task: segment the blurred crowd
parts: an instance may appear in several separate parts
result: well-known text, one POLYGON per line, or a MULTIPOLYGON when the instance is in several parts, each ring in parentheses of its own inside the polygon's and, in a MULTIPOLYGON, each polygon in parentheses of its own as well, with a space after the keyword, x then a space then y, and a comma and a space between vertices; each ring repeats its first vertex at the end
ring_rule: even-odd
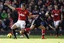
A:
MULTIPOLYGON (((17 16, 18 18, 17 12, 12 10, 6 6, 4 6, 4 3, 9 3, 7 4, 13 5, 11 6, 18 8, 16 7, 20 7, 21 3, 26 3, 27 9, 31 12, 36 15, 36 14, 41 15, 41 14, 45 14, 45 12, 49 11, 51 14, 51 12, 54 8, 54 5, 57 5, 59 7, 57 8, 61 10, 61 14, 64 14, 64 4, 64 0, 0 0, 0 31, 6 31, 10 30, 10 28, 14 22, 15 23, 17 20, 17 16)), ((61 30, 64 28, 64 15, 63 16, 63 20, 61 22, 62 25, 60 26, 61 30)), ((51 17, 48 17, 47 20, 51 23, 49 24, 53 24, 51 17)), ((46 28, 49 30, 50 28, 47 26, 46 28)))

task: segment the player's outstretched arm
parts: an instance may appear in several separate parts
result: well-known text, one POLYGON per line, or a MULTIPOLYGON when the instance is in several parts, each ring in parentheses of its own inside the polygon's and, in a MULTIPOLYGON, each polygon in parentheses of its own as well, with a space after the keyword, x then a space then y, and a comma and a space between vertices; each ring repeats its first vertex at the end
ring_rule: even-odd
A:
POLYGON ((55 28, 49 24, 49 27, 55 31, 55 28))
POLYGON ((46 18, 47 17, 49 16, 49 12, 47 11, 45 14, 46 18))
POLYGON ((16 9, 7 3, 4 3, 4 5, 8 6, 10 9, 14 10, 16 9))
POLYGON ((30 11, 29 14, 28 18, 35 18, 39 16, 40 15, 32 15, 32 13, 30 11))

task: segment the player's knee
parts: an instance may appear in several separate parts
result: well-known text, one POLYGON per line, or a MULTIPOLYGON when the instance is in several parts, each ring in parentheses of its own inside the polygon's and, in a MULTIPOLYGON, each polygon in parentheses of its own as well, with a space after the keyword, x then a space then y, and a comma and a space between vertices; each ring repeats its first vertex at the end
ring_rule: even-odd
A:
POLYGON ((14 29, 18 27, 14 25, 10 28, 13 29, 14 29))
POLYGON ((43 27, 41 27, 42 30, 46 30, 45 29, 44 25, 43 27))
POLYGON ((23 34, 24 32, 25 31, 20 31, 20 34, 23 34))
POLYGON ((20 31, 20 34, 22 34, 22 31, 20 31))
POLYGON ((30 28, 31 30, 34 29, 35 26, 33 25, 32 24, 30 28))
POLYGON ((43 30, 45 30, 45 27, 43 27, 43 30))
POLYGON ((45 30, 45 27, 41 25, 42 26, 39 26, 40 29, 45 30))
POLYGON ((10 28, 13 29, 13 26, 10 28))

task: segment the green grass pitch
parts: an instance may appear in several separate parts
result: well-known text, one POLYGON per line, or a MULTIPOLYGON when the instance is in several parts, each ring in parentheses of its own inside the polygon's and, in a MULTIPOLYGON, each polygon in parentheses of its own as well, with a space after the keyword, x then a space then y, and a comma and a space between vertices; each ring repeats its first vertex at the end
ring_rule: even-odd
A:
POLYGON ((51 36, 47 35, 45 36, 46 38, 45 39, 41 39, 41 35, 30 35, 30 39, 26 39, 26 37, 22 38, 19 37, 21 36, 17 36, 18 38, 17 39, 13 39, 13 37, 11 38, 9 38, 5 35, 1 35, 0 38, 0 43, 64 43, 64 36, 60 36, 57 38, 54 37, 56 36, 51 36))

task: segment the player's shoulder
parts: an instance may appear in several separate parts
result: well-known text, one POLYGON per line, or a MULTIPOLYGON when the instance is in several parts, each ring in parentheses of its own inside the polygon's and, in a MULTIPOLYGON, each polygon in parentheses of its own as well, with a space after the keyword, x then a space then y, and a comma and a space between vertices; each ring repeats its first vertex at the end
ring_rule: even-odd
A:
POLYGON ((56 10, 51 10, 54 12, 56 10))
POLYGON ((58 11, 61 12, 60 8, 58 11))
POLYGON ((24 11, 29 12, 27 9, 24 11))
POLYGON ((53 13, 54 10, 50 11, 53 13))

